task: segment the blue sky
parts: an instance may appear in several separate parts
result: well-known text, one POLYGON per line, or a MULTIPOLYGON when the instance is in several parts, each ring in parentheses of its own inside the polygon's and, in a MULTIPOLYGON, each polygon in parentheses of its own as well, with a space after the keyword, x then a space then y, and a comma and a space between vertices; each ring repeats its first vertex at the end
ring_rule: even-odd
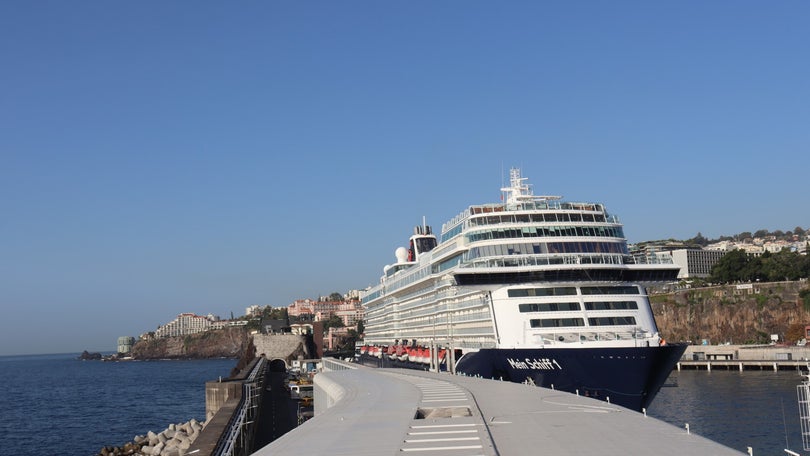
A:
POLYGON ((530 2, 428 1, 400 2, 114 2, 0 2, 0 258, 0 354, 114 350, 116 338, 152 330, 183 312, 241 315, 251 304, 285 306, 295 300, 372 285, 423 216, 436 228, 471 204, 497 201, 505 170, 519 165, 538 193, 563 195, 566 199, 602 202, 623 220, 630 242, 702 235, 711 238, 745 231, 810 228, 807 176, 810 147, 810 2, 758 2, 753 1, 669 2, 626 1, 530 2))

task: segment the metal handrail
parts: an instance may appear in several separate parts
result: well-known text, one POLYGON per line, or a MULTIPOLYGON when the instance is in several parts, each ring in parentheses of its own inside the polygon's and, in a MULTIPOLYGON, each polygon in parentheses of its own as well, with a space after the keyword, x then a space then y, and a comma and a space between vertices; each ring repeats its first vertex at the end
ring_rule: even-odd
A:
POLYGON ((252 436, 253 430, 247 427, 254 423, 255 411, 258 407, 257 401, 260 397, 255 391, 262 386, 256 384, 263 380, 267 360, 261 356, 243 383, 243 390, 239 405, 229 422, 227 432, 223 433, 223 437, 218 443, 216 448, 212 454, 214 456, 236 456, 235 450, 242 449, 244 454, 250 454, 250 449, 246 447, 245 442, 249 440, 245 436, 252 436))

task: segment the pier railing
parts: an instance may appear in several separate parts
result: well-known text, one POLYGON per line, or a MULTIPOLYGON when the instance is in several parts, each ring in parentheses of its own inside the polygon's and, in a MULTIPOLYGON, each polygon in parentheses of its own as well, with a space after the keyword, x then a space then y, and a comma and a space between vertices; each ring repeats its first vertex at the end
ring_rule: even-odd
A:
POLYGON ((197 456, 245 456, 251 454, 253 449, 256 421, 261 399, 261 394, 268 362, 263 356, 255 359, 240 374, 225 381, 221 380, 206 383, 206 425, 185 453, 197 456))
POLYGON ((226 429, 218 443, 212 455, 217 456, 239 456, 252 454, 252 446, 254 441, 256 416, 259 408, 267 361, 264 357, 260 357, 242 384, 242 396, 238 407, 232 416, 226 429))

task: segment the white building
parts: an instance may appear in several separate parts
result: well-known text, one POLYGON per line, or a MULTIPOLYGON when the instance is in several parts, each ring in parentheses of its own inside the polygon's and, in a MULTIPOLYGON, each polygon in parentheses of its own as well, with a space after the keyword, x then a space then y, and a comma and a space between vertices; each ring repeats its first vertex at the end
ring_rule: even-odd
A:
POLYGON ((207 317, 198 315, 191 313, 183 313, 170 322, 159 327, 155 332, 155 336, 159 338, 186 335, 205 331, 211 328, 211 322, 207 317))
POLYGON ((719 250, 681 249, 668 252, 671 256, 674 263, 681 267, 678 276, 679 279, 693 278, 705 278, 709 276, 712 269, 727 252, 719 250))

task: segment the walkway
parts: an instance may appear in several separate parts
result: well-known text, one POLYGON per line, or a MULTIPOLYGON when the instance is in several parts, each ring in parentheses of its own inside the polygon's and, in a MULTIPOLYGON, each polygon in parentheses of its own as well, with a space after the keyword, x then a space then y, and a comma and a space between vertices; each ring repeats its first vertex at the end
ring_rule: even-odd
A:
POLYGON ((656 419, 602 401, 527 385, 401 369, 372 369, 359 366, 355 369, 319 373, 316 377, 316 417, 253 454, 260 456, 341 455, 351 456, 396 454, 509 456, 529 454, 570 455, 717 455, 741 455, 745 449, 734 450, 656 419))

